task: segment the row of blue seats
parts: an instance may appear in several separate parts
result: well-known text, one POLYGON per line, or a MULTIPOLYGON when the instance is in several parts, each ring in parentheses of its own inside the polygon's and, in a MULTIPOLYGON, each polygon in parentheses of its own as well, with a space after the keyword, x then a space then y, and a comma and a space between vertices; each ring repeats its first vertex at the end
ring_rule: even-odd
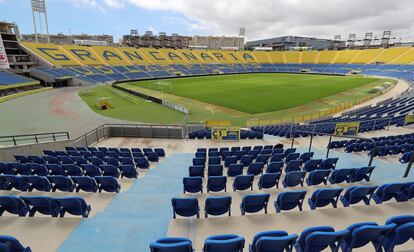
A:
MULTIPOLYGON (((189 133, 189 139, 211 139, 211 129, 207 128, 205 129, 203 129, 189 133)), ((240 133, 240 139, 263 139, 263 134, 264 133, 255 131, 249 130, 241 130, 240 133)))
POLYGON ((120 164, 127 162, 131 160, 135 161, 137 164, 144 168, 149 168, 149 162, 158 162, 159 160, 157 153, 150 153, 145 157, 142 153, 137 153, 137 155, 128 153, 123 153, 123 156, 119 156, 115 152, 115 156, 107 157, 103 157, 91 156, 87 157, 79 155, 79 156, 66 155, 52 156, 29 156, 15 155, 16 161, 23 164, 27 163, 50 164, 84 164, 91 163, 96 165, 100 165, 105 163, 112 162, 109 164, 116 165, 120 164))
MULTIPOLYGON (((335 170, 338 158, 329 158, 324 160, 320 159, 314 159, 308 160, 303 166, 303 162, 301 159, 297 160, 291 160, 287 163, 285 167, 283 161, 273 161, 268 164, 264 162, 254 162, 250 159, 249 162, 244 162, 238 163, 236 162, 228 164, 227 172, 227 176, 233 177, 239 175, 243 174, 244 168, 247 167, 247 174, 251 174, 256 176, 263 173, 264 169, 268 173, 275 173, 282 172, 283 166, 285 174, 292 171, 298 171, 311 172, 317 170, 335 170)), ((214 163, 207 166, 207 176, 223 176, 224 172, 224 168, 222 164, 218 164, 214 163)), ((199 176, 204 177, 205 169, 205 165, 201 164, 203 162, 195 162, 196 164, 189 167, 189 176, 199 176)))
MULTIPOLYGON (((296 234, 289 234, 285 231, 277 230, 261 232, 255 235, 249 247, 249 252, 275 252, 292 251, 294 247, 297 252, 310 252, 323 251, 328 248, 332 251, 339 251, 350 252, 358 248, 368 249, 370 251, 383 251, 390 252, 394 251, 396 247, 410 241, 414 235, 414 216, 411 215, 393 216, 385 221, 384 226, 374 222, 365 222, 355 223, 343 230, 336 230, 331 226, 316 226, 305 229, 299 236, 296 234)), ((239 235, 231 234, 208 236, 204 242, 203 252, 243 252, 245 245, 245 239, 239 235)), ((188 238, 172 237, 160 239, 150 244, 150 248, 151 252, 194 252, 192 242, 188 238)))
POLYGON ((38 212, 44 215, 49 215, 53 217, 63 217, 67 213, 74 215, 80 215, 87 218, 91 210, 91 206, 87 204, 83 198, 74 196, 70 197, 59 197, 37 196, 0 196, 0 217, 5 212, 23 217, 29 213, 29 217, 32 217, 38 212))
MULTIPOLYGON (((350 187, 342 194, 345 188, 323 188, 315 190, 310 198, 308 198, 308 204, 312 210, 330 205, 336 209, 339 198, 345 208, 362 201, 365 205, 369 205, 372 198, 377 205, 394 199, 398 202, 406 201, 414 197, 414 182, 407 183, 391 183, 378 186, 354 186, 350 187)), ((278 193, 274 206, 277 213, 297 208, 302 212, 304 198, 308 192, 305 190, 296 190, 292 191, 286 191, 278 193)), ((241 214, 252 213, 256 213, 263 210, 266 214, 270 197, 269 193, 251 194, 244 195, 240 206, 241 214)), ((197 216, 198 219, 200 210, 197 198, 189 197, 172 199, 173 215, 174 219, 177 215, 187 217, 197 216)), ((230 213, 231 209, 231 196, 214 196, 206 198, 205 207, 205 217, 207 218, 209 214, 214 216, 230 213)))
POLYGON ((257 150, 261 151, 262 150, 266 150, 283 149, 284 147, 284 145, 280 143, 273 145, 264 145, 246 146, 242 146, 224 147, 218 148, 214 147, 206 148, 197 148, 196 152, 199 153, 203 152, 206 153, 215 152, 219 152, 221 153, 225 151, 231 151, 233 152, 242 150, 244 151, 257 150))
MULTIPOLYGON (((294 171, 286 173, 286 174, 281 184, 286 188, 287 187, 303 186, 306 176, 306 182, 308 186, 324 184, 326 185, 328 181, 332 184, 336 184, 346 182, 353 183, 365 180, 365 181, 369 182, 374 166, 370 167, 366 167, 334 170, 316 170, 309 173, 307 177, 305 171, 294 171)), ((279 188, 279 182, 281 178, 281 172, 275 173, 266 173, 260 176, 258 183, 258 187, 260 190, 264 189, 279 188)), ((203 193, 203 178, 200 176, 193 176, 191 177, 183 177, 183 183, 184 193, 188 192, 191 193, 203 193)), ((209 176, 206 185, 207 192, 218 192, 227 190, 227 176, 209 176)), ((254 174, 248 174, 246 175, 236 175, 233 182, 233 191, 238 191, 250 189, 253 190, 254 174)))
POLYGON ((351 144, 356 143, 360 144, 363 143, 370 143, 375 142, 376 146, 381 146, 398 145, 406 143, 409 144, 413 144, 414 142, 414 134, 412 133, 410 134, 398 135, 379 137, 375 137, 371 138, 372 141, 365 139, 342 140, 338 141, 331 141, 329 145, 328 146, 329 149, 343 148, 351 144))
POLYGON ((95 192, 99 191, 114 192, 118 193, 121 187, 116 178, 109 176, 99 176, 95 177, 83 176, 74 176, 68 177, 60 175, 49 176, 17 175, 0 175, 0 190, 11 190, 13 189, 21 191, 32 191, 34 190, 47 192, 59 190, 65 192, 73 192, 76 188, 76 192, 82 191, 89 192, 95 192))
POLYGON ((84 164, 77 165, 73 164, 52 164, 24 163, 8 163, 0 162, 0 174, 9 175, 33 175, 46 176, 51 175, 74 176, 89 176, 93 177, 100 176, 110 176, 118 178, 120 177, 134 178, 138 178, 138 172, 136 168, 136 164, 131 160, 128 161, 116 166, 111 164, 105 164, 97 165, 88 163, 84 164))
MULTIPOLYGON (((224 160, 224 166, 228 167, 232 164, 241 164, 246 167, 255 162, 258 162, 266 164, 273 162, 278 162, 280 161, 287 164, 291 161, 296 160, 302 162, 300 163, 307 162, 313 157, 313 152, 306 152, 302 154, 298 153, 291 153, 287 154, 278 153, 271 155, 270 154, 264 155, 256 155, 258 156, 250 155, 244 155, 240 157, 234 156, 228 156, 223 159, 219 156, 206 158, 202 157, 197 157, 193 159, 193 165, 205 165, 207 161, 207 165, 220 165, 224 160)), ((327 158, 329 159, 322 160, 319 166, 329 166, 329 168, 334 168, 339 158, 327 158)), ((328 167, 325 168, 328 169, 328 167)))
POLYGON ((125 148, 105 147, 65 147, 65 150, 68 151, 89 152, 101 152, 105 153, 110 152, 115 152, 117 153, 126 152, 133 153, 131 152, 142 153, 148 153, 153 152, 157 153, 160 157, 164 157, 165 156, 165 152, 163 148, 125 148))

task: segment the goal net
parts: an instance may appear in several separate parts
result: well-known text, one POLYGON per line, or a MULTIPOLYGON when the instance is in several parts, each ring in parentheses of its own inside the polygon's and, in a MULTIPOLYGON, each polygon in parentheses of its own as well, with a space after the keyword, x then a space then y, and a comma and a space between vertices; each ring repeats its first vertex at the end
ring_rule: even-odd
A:
POLYGON ((172 93, 172 83, 167 81, 157 81, 152 84, 152 89, 154 89, 161 92, 168 93, 172 93))

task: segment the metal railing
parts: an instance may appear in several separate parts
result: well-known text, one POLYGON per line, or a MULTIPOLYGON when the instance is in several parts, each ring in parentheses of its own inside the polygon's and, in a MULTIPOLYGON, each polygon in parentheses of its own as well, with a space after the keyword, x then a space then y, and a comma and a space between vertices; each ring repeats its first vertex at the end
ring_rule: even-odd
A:
MULTIPOLYGON (((377 145, 375 141, 369 138, 366 138, 354 136, 340 136, 332 134, 323 133, 311 131, 296 131, 294 132, 309 134, 310 136, 309 146, 308 151, 310 152, 312 149, 313 140, 314 136, 318 136, 322 135, 325 136, 329 136, 329 141, 327 146, 325 147, 327 148, 326 153, 326 158, 328 158, 329 157, 330 149, 329 147, 332 141, 333 136, 334 137, 343 138, 361 140, 367 140, 373 143, 373 147, 369 156, 369 159, 368 166, 371 166, 376 152, 377 152, 377 145)), ((291 148, 295 147, 294 146, 294 142, 295 138, 293 135, 291 142, 291 148)))
POLYGON ((186 131, 186 125, 165 125, 143 124, 104 124, 92 130, 73 140, 73 145, 78 147, 83 146, 89 146, 101 141, 106 138, 113 137, 130 137, 153 138, 168 138, 181 139, 185 137, 186 131))
POLYGON ((53 132, 49 133, 44 133, 26 134, 20 135, 4 136, 0 136, 0 146, 15 146, 25 144, 32 144, 36 143, 53 142, 63 140, 68 140, 70 139, 69 132, 53 132))

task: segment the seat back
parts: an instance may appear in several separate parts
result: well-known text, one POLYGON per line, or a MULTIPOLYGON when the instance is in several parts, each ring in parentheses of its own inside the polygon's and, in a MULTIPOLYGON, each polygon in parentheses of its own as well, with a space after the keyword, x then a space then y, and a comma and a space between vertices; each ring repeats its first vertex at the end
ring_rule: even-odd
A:
POLYGON ((306 238, 306 243, 304 252, 305 251, 321 251, 329 247, 333 248, 333 251, 337 251, 335 250, 340 247, 340 243, 349 233, 347 229, 335 232, 326 232, 316 231, 309 234, 306 238))
POLYGON ((206 239, 204 245, 204 252, 219 252, 217 251, 224 252, 242 252, 244 247, 245 242, 244 238, 237 235, 218 235, 216 236, 211 236, 206 239))
POLYGON ((299 171, 301 170, 302 162, 303 164, 302 160, 292 160, 288 162, 285 169, 285 172, 295 171, 299 171))
POLYGON ((184 193, 186 192, 193 193, 202 192, 202 186, 203 188, 202 181, 203 183, 202 177, 184 177, 183 179, 184 193))
POLYGON ((318 169, 322 161, 322 159, 311 159, 307 161, 306 160, 303 170, 307 172, 310 172, 314 170, 318 169))
POLYGON ((211 215, 215 215, 215 216, 224 214, 228 212, 229 212, 229 216, 231 215, 230 210, 232 200, 231 196, 212 196, 214 197, 210 197, 206 198, 205 205, 205 214, 206 218, 209 214, 211 215))
POLYGON ((314 185, 318 185, 322 183, 327 184, 327 179, 329 175, 331 172, 331 170, 315 170, 311 172, 310 172, 307 179, 307 183, 309 186, 314 185))
POLYGON ((267 207, 270 196, 270 194, 252 194, 248 195, 244 195, 241 204, 242 215, 246 212, 250 213, 254 213, 259 211, 265 208, 265 212, 267 212, 267 207))
POLYGON ((335 207, 340 195, 343 190, 343 188, 322 188, 313 192, 313 193, 309 202, 309 205, 310 203, 312 209, 316 208, 317 207, 323 207, 329 204, 331 204, 335 207))
POLYGON ((259 180, 258 185, 259 189, 269 189, 275 186, 278 188, 279 180, 281 176, 281 175, 280 171, 279 173, 268 173, 261 175, 259 180))
POLYGON ((283 183, 284 187, 293 187, 299 185, 303 186, 303 181, 306 174, 306 172, 302 171, 294 171, 286 173, 283 183))
POLYGON ((218 192, 224 190, 226 191, 227 177, 225 176, 209 176, 207 182, 207 191, 210 192, 210 191, 214 192, 218 192))
POLYGON ((349 177, 352 172, 354 169, 350 168, 352 169, 337 169, 332 171, 329 178, 330 183, 333 184, 338 183, 349 182, 349 177))
POLYGON ((248 174, 252 174, 252 175, 256 176, 262 173, 263 171, 264 163, 262 162, 253 162, 255 163, 251 163, 248 168, 247 173, 248 174))
POLYGON ((270 162, 267 167, 266 170, 267 173, 277 173, 282 171, 283 163, 284 165, 283 161, 273 161, 275 162, 270 162))
POLYGON ((235 177, 233 185, 233 189, 234 191, 239 190, 246 190, 250 188, 252 191, 254 176, 252 175, 240 175, 235 177))
POLYGON ((173 217, 176 218, 176 215, 187 217, 189 217, 197 215, 198 218, 199 216, 199 208, 198 199, 196 198, 172 198, 173 213, 173 217))
POLYGON ((307 192, 308 191, 302 190, 298 190, 296 191, 291 191, 283 192, 279 193, 276 201, 275 204, 276 211, 279 212, 282 210, 290 210, 298 206, 300 210, 301 210, 304 198, 307 192))
POLYGON ((165 238, 157 240, 157 241, 150 244, 150 248, 151 252, 193 252, 192 244, 191 240, 190 240, 186 238, 172 237, 167 237, 169 238, 165 238))
POLYGON ((243 173, 243 164, 239 164, 233 163, 233 164, 228 165, 227 176, 232 177, 239 176, 237 175, 242 175, 243 173))

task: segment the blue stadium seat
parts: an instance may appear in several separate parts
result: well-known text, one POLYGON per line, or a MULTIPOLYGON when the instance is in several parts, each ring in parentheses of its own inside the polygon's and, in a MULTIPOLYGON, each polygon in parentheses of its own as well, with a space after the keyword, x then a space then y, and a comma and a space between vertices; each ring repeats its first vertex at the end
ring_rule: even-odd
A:
POLYGON ((358 182, 364 180, 368 182, 370 181, 370 178, 372 173, 375 168, 375 166, 367 166, 369 167, 364 167, 355 169, 350 175, 350 182, 355 183, 353 182, 358 182))
POLYGON ((115 167, 118 167, 119 165, 119 163, 117 159, 112 157, 106 157, 103 159, 107 165, 111 165, 115 167))
POLYGON ((231 206, 232 198, 229 196, 214 196, 212 197, 207 197, 205 201, 205 219, 206 217, 207 219, 209 214, 215 216, 222 215, 228 212, 228 215, 231 216, 231 206))
POLYGON ((223 166, 220 164, 209 164, 208 167, 208 176, 223 176, 223 166))
POLYGON ((81 190, 85 191, 86 192, 97 192, 98 190, 99 189, 95 179, 93 177, 83 176, 73 176, 72 179, 76 185, 76 192, 78 192, 81 190))
POLYGON ((326 185, 327 183, 328 177, 331 172, 331 170, 315 170, 311 172, 310 172, 306 180, 308 186, 317 185, 321 184, 322 183, 326 185))
POLYGON ((343 190, 343 188, 321 188, 313 192, 312 196, 308 199, 308 203, 311 209, 313 210, 319 207, 323 207, 328 205, 330 204, 335 208, 337 207, 337 203, 339 199, 340 195, 343 190))
POLYGON ((205 167, 204 165, 194 165, 189 167, 189 176, 192 177, 204 177, 204 173, 205 167))
POLYGON ((304 179, 306 175, 306 172, 302 171, 293 171, 286 173, 286 174, 282 183, 285 188, 289 187, 293 187, 298 186, 298 185, 303 186, 304 179))
POLYGON ((246 190, 250 188, 250 190, 253 190, 253 184, 254 176, 252 175, 238 175, 240 176, 236 176, 233 183, 233 191, 241 191, 246 190))
POLYGON ((395 250, 395 246, 401 245, 405 243, 414 237, 414 215, 403 215, 401 216, 397 216, 389 218, 385 223, 386 225, 394 223, 396 227, 393 231, 389 232, 384 238, 383 243, 383 247, 386 252, 391 252, 395 250))
POLYGON ((96 176, 101 176, 102 174, 102 173, 98 166, 91 164, 86 164, 81 166, 83 169, 85 173, 85 176, 95 177, 96 176))
POLYGON ((101 159, 97 157, 92 157, 88 158, 88 161, 92 164, 99 167, 99 166, 104 164, 104 161, 101 159))
POLYGON ((242 175, 243 173, 243 168, 244 168, 242 164, 238 164, 234 163, 228 166, 227 175, 229 177, 236 177, 234 176, 242 175))
POLYGON ((336 168, 336 165, 338 161, 338 158, 328 158, 324 160, 323 159, 320 165, 319 169, 332 169, 332 170, 336 168))
POLYGON ((47 169, 45 165, 41 164, 33 163, 27 163, 27 164, 30 168, 32 171, 32 175, 45 176, 47 176, 49 174, 49 170, 47 169))
POLYGON ((261 162, 267 164, 268 160, 270 159, 270 155, 266 154, 262 154, 258 155, 255 161, 256 162, 261 162))
POLYGON ((56 199, 60 204, 62 208, 60 213, 60 217, 64 217, 66 213, 69 213, 73 215, 80 215, 84 218, 88 217, 91 210, 91 206, 87 204, 85 200, 84 199, 80 197, 75 197, 74 196, 70 197, 56 198, 56 199))
POLYGON ((258 187, 260 190, 265 189, 270 189, 276 186, 276 188, 279 188, 279 182, 281 175, 281 173, 279 172, 277 173, 267 173, 260 176, 258 184, 258 187))
POLYGON ((64 168, 59 164, 47 164, 46 166, 49 171, 49 175, 67 175, 66 170, 65 172, 65 168, 64 168))
POLYGON ((372 195, 377 188, 377 186, 351 186, 353 187, 349 187, 345 192, 344 195, 340 197, 340 199, 344 206, 347 207, 352 204, 354 204, 358 203, 362 201, 366 204, 364 205, 369 205, 372 197, 372 195))
POLYGON ((14 162, 12 163, 7 164, 5 163, 0 163, 0 173, 6 174, 10 174, 10 175, 14 174, 27 175, 31 175, 32 172, 29 166, 25 164, 21 163, 14 162), (8 169, 12 170, 8 172, 3 172, 8 169), (4 164, 8 167, 6 169, 2 164, 4 164), (12 169, 8 168, 11 166, 12 169))
POLYGON ((405 185, 405 183, 392 183, 388 184, 380 185, 377 189, 372 196, 373 200, 378 204, 391 200, 393 198, 398 201, 399 197, 398 197, 400 192, 402 191, 405 185))
POLYGON ((184 189, 183 192, 185 193, 187 192, 192 193, 196 193, 200 192, 203 193, 203 181, 202 177, 184 177, 183 180, 183 185, 184 189))
POLYGON ((150 165, 148 161, 147 158, 143 157, 137 157, 139 158, 134 158, 134 161, 137 167, 141 169, 147 169, 151 166, 150 165))
POLYGON ((21 176, 24 178, 29 186, 29 191, 31 191, 34 189, 38 190, 39 191, 50 192, 52 188, 51 184, 47 178, 48 177, 42 176, 38 176, 26 175, 21 176))
POLYGON ((186 238, 173 237, 169 237, 167 238, 163 238, 156 241, 150 244, 150 251, 153 252, 193 252, 192 244, 191 240, 190 240, 186 238))
POLYGON ((22 196, 21 198, 25 203, 31 207, 29 212, 29 216, 32 217, 38 212, 43 214, 46 215, 50 215, 53 217, 58 217, 61 211, 62 207, 60 203, 54 198, 49 197, 45 196, 22 196))
POLYGON ((4 247, 2 251, 1 249, 0 251, 5 252, 30 252, 32 251, 30 247, 25 247, 15 238, 11 236, 3 235, 1 235, 0 238, 0 245, 1 243, 4 247))
POLYGON ((206 159, 204 158, 194 158, 193 161, 193 165, 200 165, 204 166, 206 161, 206 159))
POLYGON ((293 171, 299 171, 301 170, 302 162, 303 164, 302 160, 292 160, 288 162, 287 163, 285 168, 285 172, 287 173, 293 171))
POLYGON ((299 159, 303 161, 304 162, 306 162, 312 159, 314 155, 314 152, 306 152, 302 153, 299 157, 299 159))
POLYGON ((240 206, 242 216, 243 215, 247 213, 255 213, 260 211, 263 210, 265 211, 265 214, 267 214, 267 210, 268 202, 270 198, 270 194, 251 194, 247 195, 244 195, 240 206))
POLYGON ((0 175, 0 178, 6 180, 7 188, 11 188, 9 189, 15 188, 16 190, 23 191, 28 191, 29 189, 29 185, 25 179, 21 176, 13 175, 0 175))
POLYGON ((322 163, 322 159, 312 159, 307 161, 306 161, 303 168, 304 171, 309 172, 319 169, 320 164, 322 163))
POLYGON ((277 199, 274 203, 275 208, 277 213, 281 212, 283 210, 290 210, 296 208, 297 206, 301 212, 303 210, 302 209, 304 198, 307 192, 307 191, 303 190, 300 190, 296 191, 291 191, 283 192, 279 193, 277 199))
POLYGON ((165 152, 163 148, 154 148, 154 152, 156 153, 158 157, 164 157, 166 156, 165 152))
POLYGON ((148 161, 153 162, 157 162, 159 161, 159 157, 158 157, 157 153, 153 152, 146 152, 148 153, 144 153, 148 160, 148 161))
POLYGON ((244 238, 237 235, 230 234, 227 234, 223 235, 217 235, 208 237, 205 241, 203 249, 203 252, 219 252, 217 251, 224 252, 243 252, 244 244, 245 244, 245 240, 244 238))
POLYGON ((274 230, 276 231, 269 231, 261 232, 255 235, 252 242, 249 247, 249 252, 264 252, 268 251, 277 252, 292 251, 293 246, 298 237, 296 234, 290 235, 285 231, 274 230))
POLYGON ((350 178, 349 178, 354 169, 353 168, 349 168, 347 169, 337 169, 332 171, 328 179, 331 184, 334 184, 346 182, 348 183, 350 182, 350 178))
POLYGON ((134 165, 120 165, 121 174, 121 178, 125 177, 128 178, 138 178, 139 175, 137 170, 134 165))
POLYGON ((301 252, 322 251, 329 247, 330 247, 331 251, 338 251, 341 243, 345 237, 349 234, 349 230, 343 230, 335 232, 334 228, 327 226, 314 226, 316 227, 311 227, 304 230, 295 244, 295 248, 297 252, 301 252))
POLYGON ((284 163, 285 161, 285 164, 287 164, 291 161, 296 160, 298 160, 300 156, 300 153, 290 153, 286 155, 285 159, 284 163))
POLYGON ((278 173, 282 171, 282 168, 284 164, 283 161, 273 161, 275 162, 270 162, 267 167, 266 169, 266 173, 278 173))
POLYGON ((30 209, 28 205, 19 197, 11 195, 9 196, 0 196, 0 216, 2 216, 5 211, 11 214, 17 215, 22 217, 27 215, 30 209))
POLYGON ((254 160, 254 156, 250 155, 245 155, 241 157, 240 161, 241 165, 242 163, 244 167, 248 167, 254 160))
POLYGON ((97 176, 99 177, 95 177, 95 179, 97 183, 99 188, 98 191, 100 192, 104 191, 108 192, 112 192, 119 193, 121 188, 121 187, 116 178, 112 176, 97 176))
POLYGON ((120 176, 120 172, 117 167, 117 166, 106 164, 108 165, 101 165, 100 168, 103 174, 103 176, 110 176, 115 178, 119 178, 120 176))
POLYGON ((196 216, 199 218, 199 208, 198 199, 196 198, 174 198, 172 199, 173 213, 173 218, 175 219, 177 215, 185 217, 189 217, 196 216))
POLYGON ((231 164, 237 164, 238 159, 237 156, 227 156, 226 158, 225 156, 224 162, 224 166, 226 167, 230 167, 231 164))
POLYGON ((67 177, 62 175, 57 175, 53 176, 48 176, 49 181, 52 183, 52 192, 55 192, 57 189, 61 191, 68 192, 73 192, 75 189, 75 185, 72 180, 71 177, 67 177))
POLYGON ((284 158, 284 154, 282 153, 276 153, 272 154, 272 155, 270 159, 270 162, 274 162, 283 161, 284 158))
POLYGON ((208 161, 208 165, 220 165, 221 163, 221 158, 219 157, 209 157, 208 161))
POLYGON ((60 164, 60 162, 56 157, 52 156, 47 156, 47 155, 42 158, 46 161, 47 164, 60 164))
POLYGON ((252 162, 248 167, 247 174, 250 174, 256 176, 262 174, 263 172, 264 164, 266 163, 260 162, 252 162))
POLYGON ((42 158, 44 157, 39 156, 32 155, 28 156, 28 157, 30 161, 30 162, 40 164, 44 164, 46 163, 44 159, 42 158))
POLYGON ((130 157, 121 157, 118 159, 121 165, 131 165, 135 167, 137 165, 133 162, 135 161, 130 157))
POLYGON ((361 223, 356 223, 348 227, 349 233, 341 244, 342 251, 351 252, 355 248, 360 248, 365 246, 370 243, 374 246, 374 251, 382 251, 382 243, 383 237, 387 235, 390 232, 395 229, 396 225, 395 223, 385 225, 380 227, 377 223, 371 222, 363 222, 361 223))
POLYGON ((209 176, 207 180, 207 192, 219 192, 224 190, 226 193, 227 177, 225 176, 209 176))
POLYGON ((78 166, 74 164, 63 164, 62 166, 65 170, 68 176, 83 176, 84 174, 84 173, 80 166, 78 166))

